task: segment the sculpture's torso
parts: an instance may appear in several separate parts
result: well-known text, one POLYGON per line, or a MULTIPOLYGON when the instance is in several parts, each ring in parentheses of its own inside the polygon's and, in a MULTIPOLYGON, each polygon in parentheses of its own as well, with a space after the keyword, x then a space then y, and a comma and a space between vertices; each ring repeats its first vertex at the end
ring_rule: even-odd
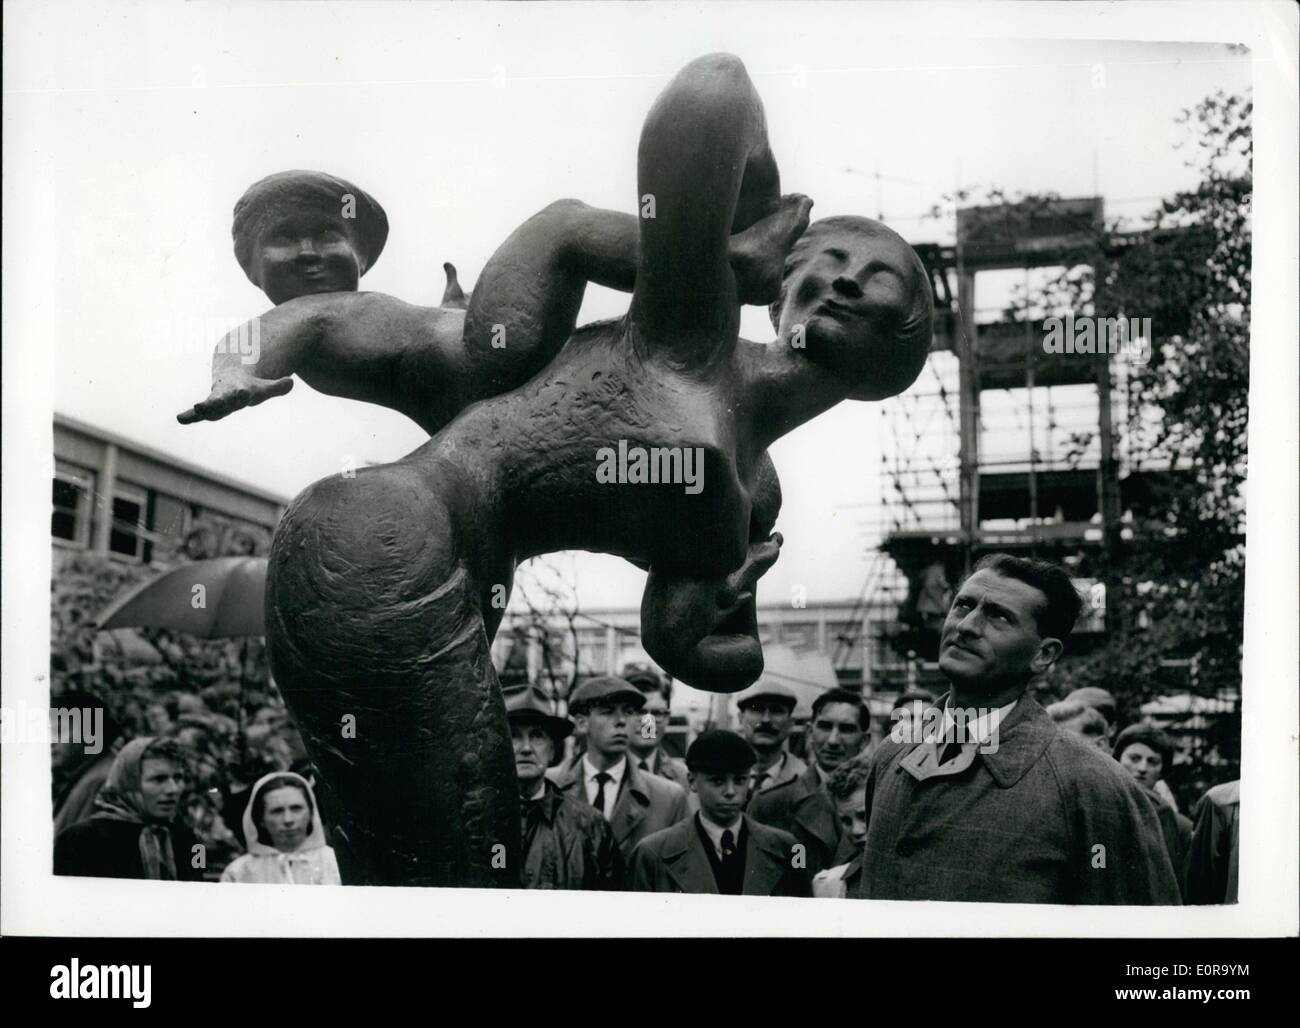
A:
POLYGON ((745 555, 757 461, 738 444, 733 379, 726 375, 701 376, 679 373, 659 362, 645 363, 634 353, 620 320, 581 328, 548 368, 517 390, 473 406, 409 459, 449 464, 482 485, 480 495, 496 513, 488 520, 503 527, 516 559, 563 549, 586 549, 701 575, 734 570, 745 555), (659 454, 661 469, 680 469, 691 478, 668 482, 639 482, 631 468, 636 450, 676 452, 670 464, 659 454), (614 456, 622 480, 610 482, 597 473, 614 456))

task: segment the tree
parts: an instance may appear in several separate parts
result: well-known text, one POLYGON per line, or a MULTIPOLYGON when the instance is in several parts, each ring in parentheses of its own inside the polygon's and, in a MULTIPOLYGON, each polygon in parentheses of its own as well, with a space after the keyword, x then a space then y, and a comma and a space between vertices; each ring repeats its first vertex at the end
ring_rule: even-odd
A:
MULTIPOLYGON (((1129 401, 1125 438, 1129 473, 1151 467, 1172 472, 1161 477, 1159 491, 1126 522, 1119 550, 1118 595, 1107 598, 1123 613, 1103 648, 1067 670, 1068 687, 1096 684, 1115 692, 1131 715, 1140 703, 1174 687, 1204 696, 1240 695, 1244 603, 1245 537, 1244 480, 1246 475, 1251 264, 1251 100, 1218 93, 1180 116, 1192 148, 1187 164, 1199 172, 1198 186, 1165 199, 1154 214, 1155 225, 1098 268, 1097 312, 1103 316, 1151 317, 1154 338, 1148 363, 1126 366, 1129 401)), ((1220 739, 1221 758, 1234 764, 1239 750, 1239 722, 1220 739)))

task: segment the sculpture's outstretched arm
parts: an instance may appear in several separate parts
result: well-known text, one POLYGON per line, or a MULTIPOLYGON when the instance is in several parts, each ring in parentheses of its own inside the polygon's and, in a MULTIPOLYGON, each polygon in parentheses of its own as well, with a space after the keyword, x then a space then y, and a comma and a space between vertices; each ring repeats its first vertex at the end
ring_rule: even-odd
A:
POLYGON ((729 259, 729 238, 777 211, 780 204, 779 173, 769 148, 762 104, 739 58, 717 53, 697 59, 684 68, 657 99, 644 123, 638 153, 638 185, 641 261, 629 318, 635 344, 643 356, 655 349, 681 367, 707 365, 734 347, 738 329, 740 296, 729 259))
POLYGON ((290 391, 294 374, 325 394, 374 403, 408 415, 432 435, 471 402, 518 387, 547 365, 572 332, 588 281, 631 293, 638 269, 638 226, 635 216, 593 208, 574 199, 555 202, 521 225, 492 256, 466 305, 452 267, 447 264, 449 304, 441 308, 418 307, 381 293, 328 293, 291 299, 231 332, 215 348, 211 396, 178 416, 182 423, 217 419, 290 391))
POLYGON ((378 404, 406 414, 432 433, 461 408, 450 387, 454 388, 462 313, 408 304, 386 294, 339 292, 305 296, 286 301, 228 334, 215 347, 210 397, 177 416, 181 423, 218 419, 289 391, 294 374, 322 393, 378 404), (436 396, 422 395, 411 388, 410 367, 418 363, 425 378, 441 380, 443 392, 436 396))

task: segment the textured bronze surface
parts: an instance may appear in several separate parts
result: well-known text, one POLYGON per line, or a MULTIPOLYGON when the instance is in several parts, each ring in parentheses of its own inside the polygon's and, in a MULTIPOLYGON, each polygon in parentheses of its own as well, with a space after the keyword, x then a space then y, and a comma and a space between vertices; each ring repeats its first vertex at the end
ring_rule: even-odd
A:
MULTIPOLYGON (((666 671, 696 687, 729 693, 752 683, 763 667, 755 614, 755 583, 779 555, 780 487, 766 449, 773 440, 844 399, 879 399, 903 391, 921 371, 931 337, 932 299, 922 264, 901 237, 868 218, 830 218, 808 226, 808 199, 782 195, 759 99, 739 59, 712 54, 688 64, 659 96, 644 123, 638 154, 637 216, 559 200, 521 226, 491 258, 463 311, 457 285, 444 308, 416 308, 380 294, 339 292, 290 298, 261 318, 262 357, 250 368, 214 358, 214 394, 181 419, 215 418, 287 391, 295 373, 319 390, 401 409, 433 437, 402 460, 318 481, 295 499, 275 535, 267 584, 268 637, 273 672, 323 774, 322 797, 343 831, 345 882, 397 885, 510 886, 518 883, 519 826, 510 737, 489 650, 517 564, 534 555, 574 548, 620 555, 649 570, 642 608, 643 646, 666 671), (632 292, 625 317, 574 328, 588 281, 632 292), (684 458, 700 481, 644 481, 623 456, 638 452, 684 458), (778 339, 766 345, 737 338, 741 304, 771 304, 778 339), (611 452, 620 456, 616 481, 609 478, 611 452)), ((851 439, 839 468, 853 475, 851 439)))

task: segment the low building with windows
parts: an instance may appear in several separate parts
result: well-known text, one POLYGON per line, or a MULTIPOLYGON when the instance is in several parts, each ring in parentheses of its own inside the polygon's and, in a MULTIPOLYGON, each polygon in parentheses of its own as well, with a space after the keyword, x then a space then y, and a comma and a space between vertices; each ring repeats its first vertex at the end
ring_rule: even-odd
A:
POLYGON ((214 556, 267 553, 272 533, 289 499, 198 466, 62 414, 55 414, 53 429, 55 465, 51 530, 57 568, 62 553, 92 552, 130 563, 164 567, 179 559, 201 559, 214 556))

